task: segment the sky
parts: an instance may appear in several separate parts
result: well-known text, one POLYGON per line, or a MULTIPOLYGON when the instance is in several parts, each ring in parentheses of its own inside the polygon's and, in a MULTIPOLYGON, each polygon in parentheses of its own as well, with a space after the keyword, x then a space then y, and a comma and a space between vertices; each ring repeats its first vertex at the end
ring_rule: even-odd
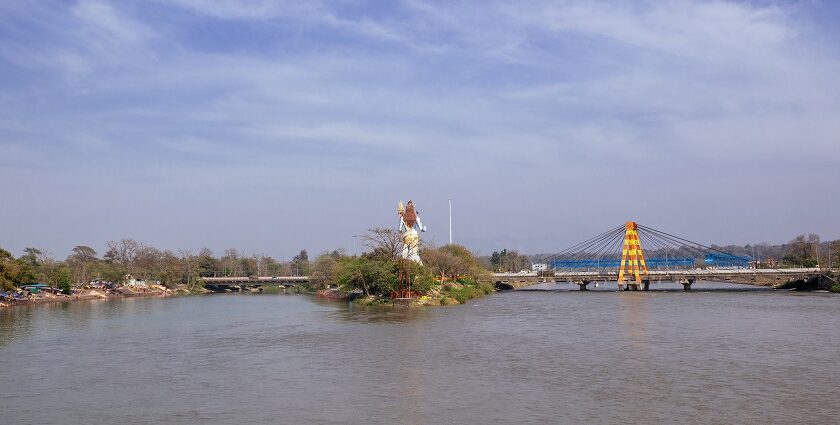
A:
POLYGON ((453 239, 482 255, 505 248, 532 253, 555 252, 630 220, 705 244, 779 243, 810 231, 830 240, 840 238, 840 6, 832 1, 361 1, 307 2, 251 0, 55 1, 0 1, 0 245, 18 255, 27 246, 39 247, 63 259, 75 245, 90 245, 102 253, 106 241, 130 238, 161 248, 198 250, 206 245, 219 255, 227 248, 288 259, 302 249, 315 253, 335 249, 359 251, 358 238, 368 227, 397 227, 396 202, 413 199, 428 230, 423 240, 439 245, 448 242, 448 199, 452 198, 453 239))

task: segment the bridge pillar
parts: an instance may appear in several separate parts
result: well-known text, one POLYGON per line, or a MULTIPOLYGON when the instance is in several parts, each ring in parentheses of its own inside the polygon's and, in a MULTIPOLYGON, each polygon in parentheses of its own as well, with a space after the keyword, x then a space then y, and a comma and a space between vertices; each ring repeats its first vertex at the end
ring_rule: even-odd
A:
POLYGON ((691 289, 691 285, 694 283, 695 279, 686 279, 681 282, 683 284, 684 290, 685 291, 690 291, 691 289))
POLYGON ((650 280, 648 279, 642 281, 643 286, 643 290, 645 291, 649 291, 650 280))
POLYGON ((582 282, 578 282, 579 288, 580 286, 580 291, 588 291, 587 285, 591 282, 585 281, 580 281, 582 282))

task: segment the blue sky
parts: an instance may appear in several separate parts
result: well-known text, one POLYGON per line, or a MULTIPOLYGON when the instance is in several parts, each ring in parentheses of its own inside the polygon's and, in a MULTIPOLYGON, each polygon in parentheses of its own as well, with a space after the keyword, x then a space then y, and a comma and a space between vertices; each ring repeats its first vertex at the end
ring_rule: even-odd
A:
POLYGON ((840 29, 840 6, 832 2, 555 1, 509 2, 345 1, 317 2, 177 0, 108 2, 109 1, 3 2, 0 6, 0 179, 0 245, 18 254, 26 245, 46 248, 61 258, 78 243, 101 249, 105 241, 128 237, 167 249, 236 248, 286 258, 301 250, 353 249, 353 237, 374 226, 396 226, 396 201, 413 198, 428 228, 427 239, 441 244, 447 241, 447 197, 453 197, 455 240, 483 254, 503 247, 551 253, 630 219, 704 243, 783 242, 804 231, 840 239, 840 29))

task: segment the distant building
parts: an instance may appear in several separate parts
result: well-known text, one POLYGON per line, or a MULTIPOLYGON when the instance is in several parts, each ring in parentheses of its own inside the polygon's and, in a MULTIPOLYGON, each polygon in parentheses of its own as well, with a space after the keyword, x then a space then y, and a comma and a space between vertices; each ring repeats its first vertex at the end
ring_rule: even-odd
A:
POLYGON ((544 263, 532 263, 531 266, 531 271, 538 272, 547 271, 548 269, 548 264, 544 263))
POLYGON ((145 288, 149 287, 149 285, 159 285, 161 281, 151 281, 139 280, 134 278, 130 275, 126 275, 125 280, 125 285, 127 286, 145 288))

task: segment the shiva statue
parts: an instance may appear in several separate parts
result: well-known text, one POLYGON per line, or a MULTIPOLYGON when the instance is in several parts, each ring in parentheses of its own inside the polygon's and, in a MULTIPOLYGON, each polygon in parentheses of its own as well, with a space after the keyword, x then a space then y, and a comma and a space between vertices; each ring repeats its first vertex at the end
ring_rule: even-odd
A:
POLYGON ((418 231, 425 232, 426 228, 420 220, 413 203, 410 199, 404 207, 402 201, 399 202, 397 210, 400 220, 399 231, 402 232, 402 248, 401 257, 419 264, 422 264, 419 254, 419 244, 420 240, 418 231))

